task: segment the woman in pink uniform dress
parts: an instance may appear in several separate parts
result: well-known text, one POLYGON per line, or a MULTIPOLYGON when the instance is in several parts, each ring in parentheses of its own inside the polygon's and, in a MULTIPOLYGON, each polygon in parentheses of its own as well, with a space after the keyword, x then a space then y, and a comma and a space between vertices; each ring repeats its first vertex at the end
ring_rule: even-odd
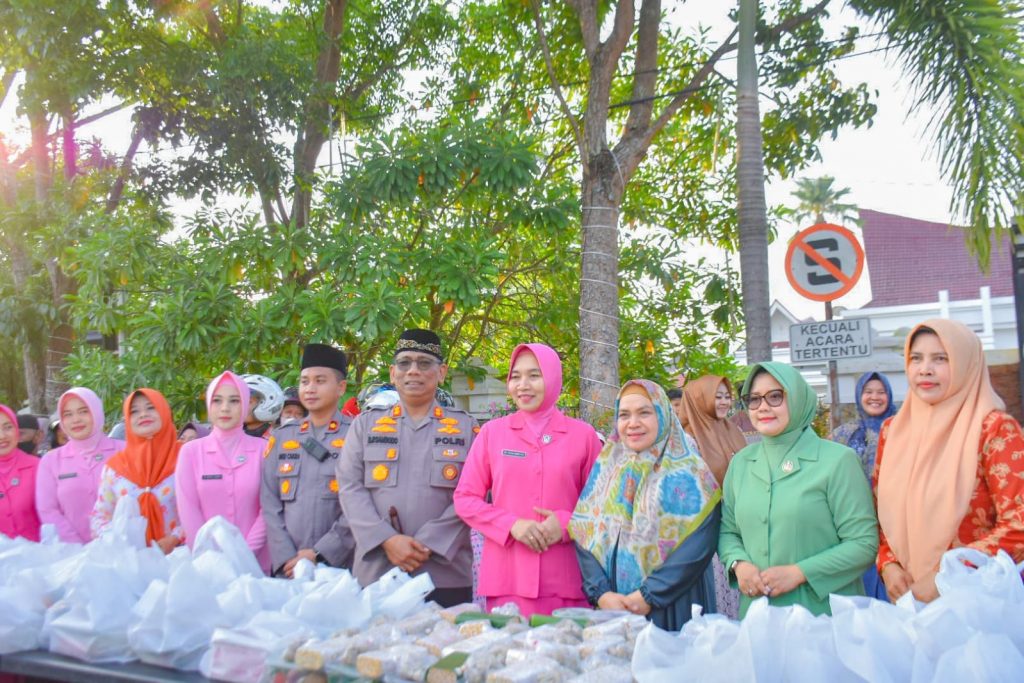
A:
POLYGON ((91 389, 76 386, 64 393, 58 401, 58 416, 60 427, 69 438, 67 444, 46 453, 40 462, 36 483, 36 505, 41 523, 54 525, 61 540, 68 543, 87 543, 91 540, 90 515, 96 502, 103 466, 114 454, 125 447, 125 442, 108 437, 104 432, 105 417, 101 400, 91 389))
POLYGON ((175 473, 178 513, 186 535, 186 541, 191 548, 201 526, 214 516, 220 515, 239 528, 264 571, 269 572, 270 564, 269 551, 266 545, 266 529, 259 503, 261 456, 267 444, 266 439, 245 435, 243 420, 249 407, 250 393, 248 385, 234 373, 226 371, 211 382, 206 391, 206 402, 211 429, 210 435, 184 443, 180 450, 175 473))
POLYGON ((26 453, 17 447, 19 436, 16 413, 7 406, 0 403, 0 534, 12 537, 23 537, 33 541, 40 541, 40 524, 35 505, 35 483, 39 459, 26 453))
POLYGON ((596 431, 585 422, 567 417, 555 407, 562 388, 562 365, 554 349, 542 344, 520 344, 513 352, 506 386, 519 411, 486 423, 474 440, 454 496, 455 512, 471 527, 485 536, 477 593, 485 598, 488 609, 510 602, 517 604, 522 614, 550 614, 554 609, 589 605, 582 591, 582 580, 573 543, 565 529, 602 445, 596 431))

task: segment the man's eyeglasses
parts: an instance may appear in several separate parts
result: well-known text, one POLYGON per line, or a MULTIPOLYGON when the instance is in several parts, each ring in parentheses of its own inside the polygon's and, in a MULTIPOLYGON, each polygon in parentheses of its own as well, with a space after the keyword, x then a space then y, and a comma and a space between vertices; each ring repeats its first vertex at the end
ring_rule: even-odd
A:
POLYGON ((749 410, 757 410, 761 404, 762 400, 766 401, 769 407, 778 407, 783 403, 785 395, 784 390, 772 390, 763 395, 748 395, 741 397, 744 406, 749 410))
POLYGON ((406 372, 411 369, 414 364, 420 372, 425 372, 440 364, 438 361, 424 358, 414 359, 416 360, 406 359, 397 360, 394 364, 397 370, 401 372, 406 372))

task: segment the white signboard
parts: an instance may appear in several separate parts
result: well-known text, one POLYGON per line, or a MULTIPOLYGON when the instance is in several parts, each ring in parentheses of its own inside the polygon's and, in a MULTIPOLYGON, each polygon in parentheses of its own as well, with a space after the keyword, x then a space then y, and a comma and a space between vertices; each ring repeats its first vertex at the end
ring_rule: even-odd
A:
POLYGON ((790 351, 792 364, 808 364, 870 356, 872 351, 870 318, 851 318, 838 320, 803 323, 790 326, 790 351))

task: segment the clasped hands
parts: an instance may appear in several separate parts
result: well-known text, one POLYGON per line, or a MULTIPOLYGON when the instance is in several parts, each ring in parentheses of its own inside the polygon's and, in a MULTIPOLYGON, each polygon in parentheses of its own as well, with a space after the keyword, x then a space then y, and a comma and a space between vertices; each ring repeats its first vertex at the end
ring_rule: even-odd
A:
POLYGON ((910 573, 903 568, 898 562, 891 562, 884 566, 881 575, 888 596, 891 602, 896 603, 906 592, 911 591, 917 600, 927 603, 936 599, 939 595, 935 581, 937 569, 927 573, 919 579, 915 581, 910 573))
POLYGON ((799 566, 794 564, 788 565, 774 566, 761 570, 751 562, 741 561, 736 564, 734 571, 740 591, 752 598, 761 596, 776 597, 790 592, 805 582, 806 578, 799 566))
POLYGON ((627 595, 609 591, 602 594, 598 600, 597 606, 601 609, 606 610, 626 610, 638 615, 647 616, 651 610, 651 606, 644 598, 641 591, 637 590, 627 595))
POLYGON ((510 531, 513 538, 538 553, 544 552, 551 546, 561 542, 564 533, 559 520, 553 511, 535 506, 534 512, 545 517, 544 521, 540 522, 528 519, 519 519, 513 525, 510 531))

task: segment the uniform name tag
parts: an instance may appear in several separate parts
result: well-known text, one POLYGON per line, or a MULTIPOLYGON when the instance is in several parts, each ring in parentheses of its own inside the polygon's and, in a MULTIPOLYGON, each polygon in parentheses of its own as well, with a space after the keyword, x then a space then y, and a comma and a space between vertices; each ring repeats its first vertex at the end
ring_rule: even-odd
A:
POLYGON ((501 453, 504 456, 520 458, 524 458, 528 455, 525 452, 506 449, 503 449, 501 453))
POLYGON ((59 474, 58 479, 63 480, 77 477, 79 473, 75 472, 71 472, 67 473, 59 474))
POLYGON ((202 480, 221 480, 224 476, 221 474, 202 474, 202 480))
POLYGON ((367 441, 367 445, 379 443, 385 444, 389 444, 393 445, 398 443, 398 437, 394 436, 384 436, 372 435, 368 437, 367 441))

